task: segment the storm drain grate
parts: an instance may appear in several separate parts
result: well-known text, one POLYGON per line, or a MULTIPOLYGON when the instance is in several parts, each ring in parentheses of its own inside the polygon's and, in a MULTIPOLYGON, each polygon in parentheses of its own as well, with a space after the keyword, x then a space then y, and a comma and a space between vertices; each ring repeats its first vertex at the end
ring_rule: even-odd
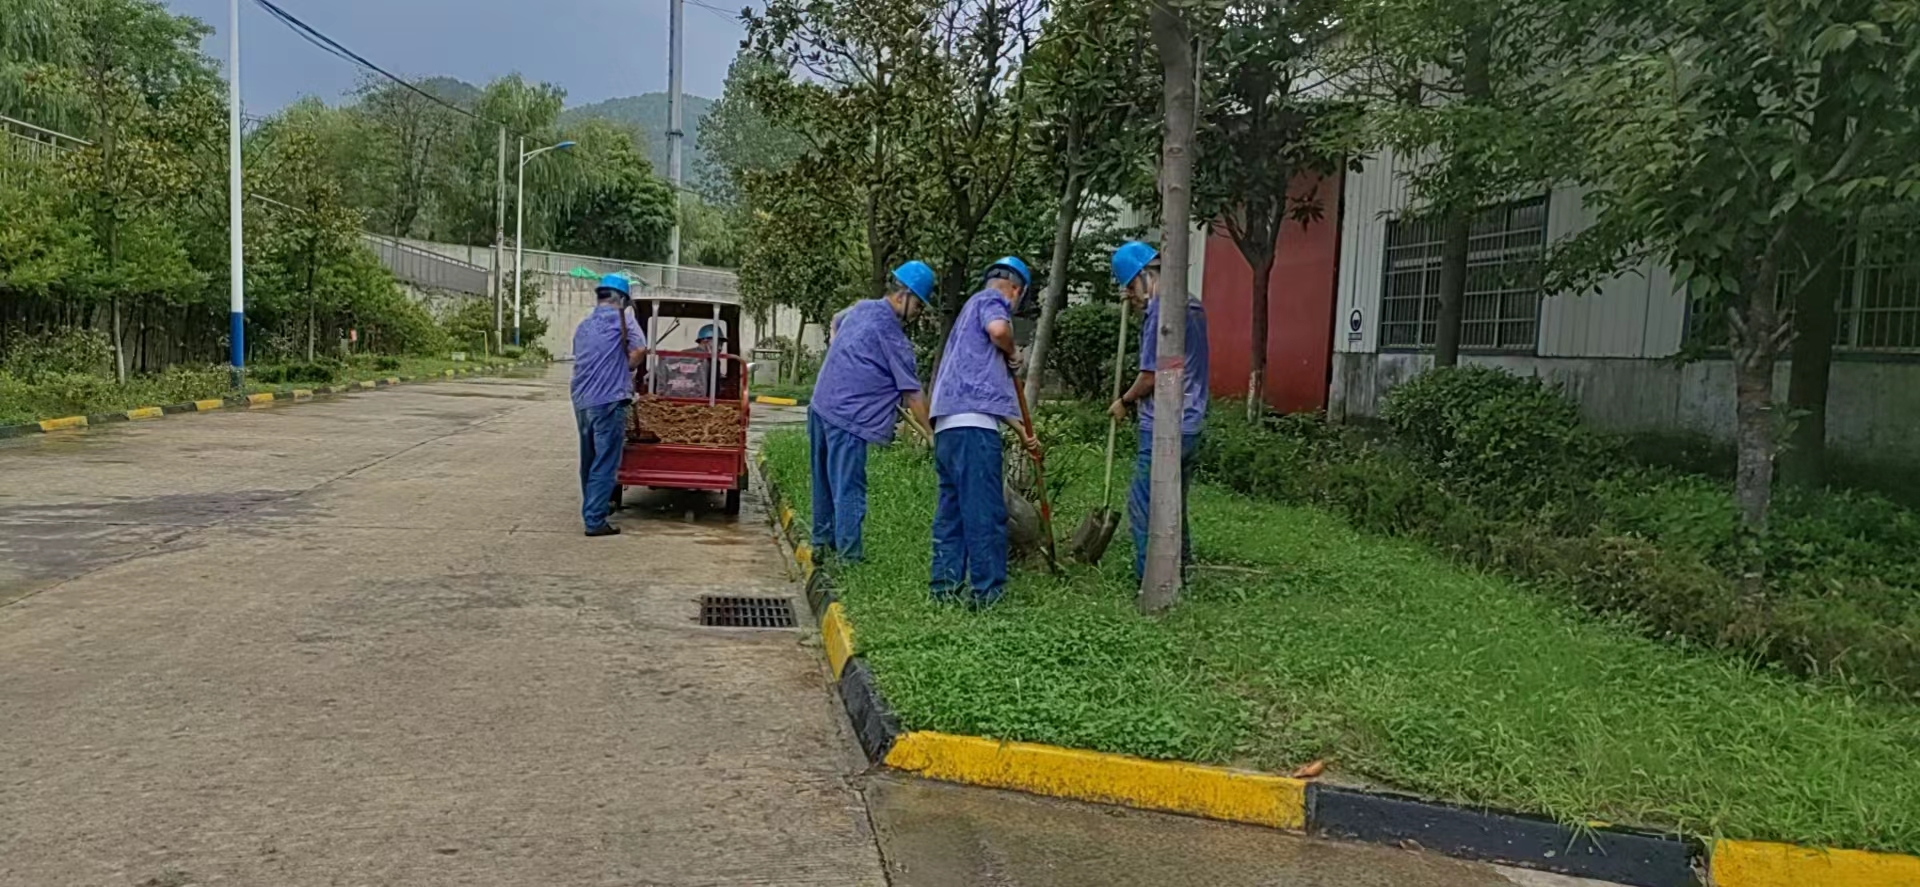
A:
POLYGON ((795 628, 796 623, 790 600, 783 597, 752 597, 702 596, 700 600, 699 624, 703 626, 753 628, 795 628))

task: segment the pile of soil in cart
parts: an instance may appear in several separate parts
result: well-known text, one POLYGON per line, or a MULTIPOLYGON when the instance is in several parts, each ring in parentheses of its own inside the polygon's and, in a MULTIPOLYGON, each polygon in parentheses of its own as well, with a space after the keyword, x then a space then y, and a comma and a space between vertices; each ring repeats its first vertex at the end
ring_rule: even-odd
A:
POLYGON ((737 447, 744 445, 744 433, 738 405, 732 403, 700 404, 676 403, 652 394, 638 398, 630 412, 628 435, 630 439, 673 444, 725 447, 737 447))

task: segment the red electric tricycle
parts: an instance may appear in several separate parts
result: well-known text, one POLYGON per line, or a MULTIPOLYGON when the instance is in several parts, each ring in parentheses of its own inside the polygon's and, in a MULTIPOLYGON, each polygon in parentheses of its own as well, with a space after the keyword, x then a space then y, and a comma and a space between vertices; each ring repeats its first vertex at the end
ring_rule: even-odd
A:
POLYGON ((629 418, 627 439, 617 476, 616 505, 625 486, 723 492, 726 514, 737 514, 748 484, 747 433, 750 414, 748 371, 737 337, 741 312, 738 303, 679 293, 633 299, 633 309, 650 345, 642 364, 634 372, 635 400, 629 418), (707 329, 714 333, 712 345, 702 348, 696 338, 707 329))

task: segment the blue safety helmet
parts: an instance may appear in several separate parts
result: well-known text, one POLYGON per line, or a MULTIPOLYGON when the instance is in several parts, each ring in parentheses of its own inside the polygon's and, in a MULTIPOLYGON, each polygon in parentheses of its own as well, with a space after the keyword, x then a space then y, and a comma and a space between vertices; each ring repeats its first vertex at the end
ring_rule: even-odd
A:
POLYGON ((617 273, 611 273, 602 277, 596 287, 596 296, 605 297, 609 289, 624 297, 630 296, 630 285, 627 278, 617 273))
POLYGON ((1159 257, 1157 251, 1145 242, 1135 240, 1124 243, 1115 250, 1111 260, 1112 274, 1115 281, 1119 286, 1124 287, 1131 283, 1136 277, 1159 257))
POLYGON ((696 336, 696 341, 703 339, 710 339, 715 337, 715 327, 710 324, 701 327, 696 336))
POLYGON ((1031 280, 1031 275, 1027 265, 1022 260, 1015 256, 1006 256, 996 261, 987 267, 986 273, 990 273, 996 269, 1004 268, 1013 272, 1018 276, 1023 287, 1030 286, 1031 280))
POLYGON ((931 298, 937 278, 932 268, 924 262, 917 260, 911 260, 891 271, 893 279, 909 290, 924 303, 931 307, 931 298))

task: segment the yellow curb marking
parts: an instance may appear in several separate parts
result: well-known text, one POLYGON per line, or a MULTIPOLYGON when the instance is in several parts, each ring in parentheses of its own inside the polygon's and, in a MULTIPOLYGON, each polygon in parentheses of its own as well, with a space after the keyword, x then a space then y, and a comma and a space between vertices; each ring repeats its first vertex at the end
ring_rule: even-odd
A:
POLYGON ((397 377, 386 377, 385 382, 390 386, 399 384, 401 380, 397 377))
POLYGON ((1893 885, 1920 885, 1920 857, 1839 849, 1815 849, 1776 843, 1726 840, 1712 843, 1710 864, 1712 881, 1717 887, 1889 887, 1893 885))
POLYGON ((193 402, 196 411, 211 411, 221 409, 224 405, 224 401, 220 399, 205 399, 203 400, 197 400, 193 402))
POLYGON ((1163 762, 1042 745, 912 731, 899 737, 885 759, 886 766, 932 779, 1190 815, 1295 830, 1305 829, 1305 780, 1178 763, 1163 762))
POLYGON ((791 508, 783 505, 781 509, 780 516, 781 525, 783 530, 790 528, 794 518, 794 513, 791 508))
POLYGON ((444 376, 451 377, 455 375, 455 373, 452 369, 444 370, 444 376))
POLYGON ((795 546, 794 551, 794 556, 796 561, 806 572, 810 573, 812 568, 812 552, 810 546, 805 544, 800 544, 795 546))
POLYGON ((834 677, 838 681, 846 664, 854 655, 853 629, 840 602, 836 601, 829 605, 820 625, 822 639, 834 677))
POLYGON ((258 393, 246 395, 249 405, 261 405, 271 403, 275 398, 274 394, 270 393, 258 393))
POLYGON ((160 418, 164 416, 164 410, 159 407, 145 407, 128 410, 125 415, 127 419, 135 421, 160 418))
POLYGON ((757 396, 754 402, 767 405, 788 406, 798 406, 797 399, 784 397, 764 396, 757 396))
POLYGON ((359 387, 363 389, 372 389, 377 386, 377 382, 373 380, 363 380, 358 383, 359 387))
POLYGON ((315 393, 310 389, 294 389, 291 394, 295 400, 311 399, 315 393))
POLYGON ((37 423, 42 432, 50 432, 88 427, 88 419, 84 416, 71 416, 52 419, 42 420, 37 423))

